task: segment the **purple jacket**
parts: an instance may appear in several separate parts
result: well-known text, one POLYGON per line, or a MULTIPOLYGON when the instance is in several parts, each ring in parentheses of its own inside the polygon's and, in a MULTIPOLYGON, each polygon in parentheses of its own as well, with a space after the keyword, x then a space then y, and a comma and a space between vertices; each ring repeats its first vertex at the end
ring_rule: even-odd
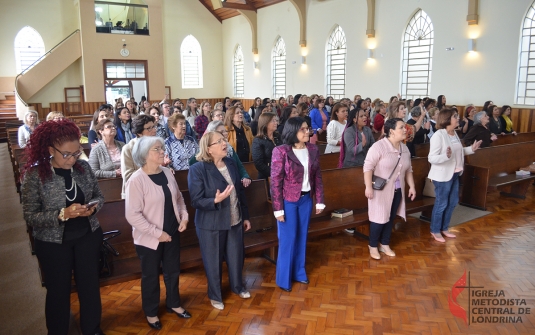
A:
MULTIPOLYGON (((274 148, 272 153, 271 174, 271 190, 273 210, 278 211, 284 209, 283 200, 291 202, 297 202, 301 196, 304 168, 295 154, 294 154, 290 145, 282 145, 274 148)), ((309 154, 309 164, 308 168, 309 174, 309 182, 311 187, 311 191, 316 199, 316 203, 324 203, 323 187, 319 161, 319 152, 317 146, 309 143, 305 143, 309 154)))

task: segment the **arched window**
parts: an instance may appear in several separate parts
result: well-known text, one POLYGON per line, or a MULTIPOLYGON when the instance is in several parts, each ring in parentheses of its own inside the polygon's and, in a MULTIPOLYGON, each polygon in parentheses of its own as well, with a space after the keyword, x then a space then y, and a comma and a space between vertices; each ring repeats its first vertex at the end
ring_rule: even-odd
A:
POLYGON ((181 56, 182 84, 182 88, 203 88, 203 77, 202 54, 201 46, 195 37, 189 35, 184 38, 180 48, 181 56))
POLYGON ((331 96, 335 99, 339 99, 344 97, 345 93, 346 59, 347 50, 346 37, 341 27, 337 25, 332 32, 329 38, 327 46, 327 95, 331 96))
POLYGON ((424 11, 420 9, 413 16, 407 26, 404 34, 402 56, 401 94, 405 99, 413 99, 430 95, 430 91, 434 34, 433 25, 430 18, 424 11))
POLYGON ((272 77, 273 89, 273 98, 277 99, 286 95, 286 49, 284 41, 280 36, 272 50, 272 69, 273 73, 272 77))
POLYGON ((45 54, 45 49, 44 42, 40 34, 34 29, 32 27, 26 26, 19 31, 15 38, 14 47, 15 52, 16 70, 18 74, 27 69, 36 61, 45 54))
POLYGON ((520 44, 520 51, 518 76, 516 98, 516 103, 518 104, 535 105, 535 52, 532 51, 535 50, 535 1, 529 8, 523 22, 521 39, 520 44))
POLYGON ((234 83, 233 82, 234 90, 234 97, 244 97, 244 59, 242 49, 240 45, 238 45, 235 50, 234 57, 233 69, 233 73, 234 83))

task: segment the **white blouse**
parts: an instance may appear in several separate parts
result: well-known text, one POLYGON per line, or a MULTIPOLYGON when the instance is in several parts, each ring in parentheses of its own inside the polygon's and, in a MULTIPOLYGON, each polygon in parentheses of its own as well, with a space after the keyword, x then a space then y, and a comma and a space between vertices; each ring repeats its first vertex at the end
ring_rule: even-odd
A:
POLYGON ((342 135, 347 123, 347 119, 343 124, 336 120, 331 120, 327 127, 327 145, 324 153, 333 153, 340 152, 340 146, 337 146, 337 143, 342 139, 342 135))

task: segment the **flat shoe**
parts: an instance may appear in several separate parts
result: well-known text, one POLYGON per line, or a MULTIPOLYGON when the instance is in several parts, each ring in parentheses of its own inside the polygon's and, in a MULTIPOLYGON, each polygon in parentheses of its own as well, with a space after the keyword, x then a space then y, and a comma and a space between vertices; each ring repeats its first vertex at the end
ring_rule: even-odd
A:
POLYGON ((309 284, 310 282, 308 279, 307 280, 303 280, 303 281, 296 280, 295 282, 305 284, 309 284))
POLYGON ((368 245, 370 253, 370 257, 374 259, 379 260, 381 259, 381 257, 380 255, 377 247, 372 247, 368 245))
POLYGON ((286 289, 288 288, 284 288, 280 287, 280 289, 284 290, 283 291, 290 292, 293 290, 290 288, 286 289))
POLYGON ((442 235, 443 235, 449 238, 456 238, 456 235, 448 231, 442 231, 442 235))
POLYGON ((251 297, 250 292, 246 291, 242 291, 244 292, 239 293, 239 296, 244 299, 247 299, 251 297))
POLYGON ((177 315, 178 317, 183 318, 191 318, 191 315, 187 310, 183 309, 185 310, 181 313, 175 311, 171 308, 167 307, 167 312, 169 313, 173 313, 177 315))
POLYGON ((394 251, 390 249, 390 247, 386 245, 385 246, 381 245, 379 245, 378 250, 380 252, 382 252, 388 256, 393 257, 396 255, 394 251))
POLYGON ((432 237, 438 242, 445 243, 445 239, 443 238, 441 234, 437 234, 431 233, 432 237))
POLYGON ((148 325, 152 328, 157 330, 161 330, 162 329, 162 325, 160 321, 157 321, 153 323, 151 323, 147 320, 148 325))
POLYGON ((213 307, 217 309, 222 310, 224 309, 224 304, 222 302, 214 301, 216 300, 211 300, 211 303, 213 307))

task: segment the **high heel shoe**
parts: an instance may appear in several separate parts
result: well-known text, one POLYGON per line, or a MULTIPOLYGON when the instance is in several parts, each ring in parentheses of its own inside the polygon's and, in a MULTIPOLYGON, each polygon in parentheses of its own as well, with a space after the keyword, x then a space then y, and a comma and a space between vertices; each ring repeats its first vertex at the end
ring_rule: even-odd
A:
POLYGON ((443 243, 447 242, 445 240, 440 233, 431 233, 432 237, 436 240, 435 241, 443 243))
POLYGON ((177 312, 171 308, 167 307, 166 309, 168 313, 173 313, 177 315, 178 317, 183 318, 191 318, 191 315, 187 310, 183 309, 185 310, 181 313, 177 312))
POLYGON ((390 249, 389 245, 383 245, 379 244, 378 249, 379 252, 382 252, 388 256, 393 257, 395 257, 396 254, 395 253, 392 249, 390 249))
POLYGON ((379 260, 381 259, 381 257, 380 255, 377 247, 373 247, 369 246, 368 245, 370 253, 370 257, 374 259, 379 260))

